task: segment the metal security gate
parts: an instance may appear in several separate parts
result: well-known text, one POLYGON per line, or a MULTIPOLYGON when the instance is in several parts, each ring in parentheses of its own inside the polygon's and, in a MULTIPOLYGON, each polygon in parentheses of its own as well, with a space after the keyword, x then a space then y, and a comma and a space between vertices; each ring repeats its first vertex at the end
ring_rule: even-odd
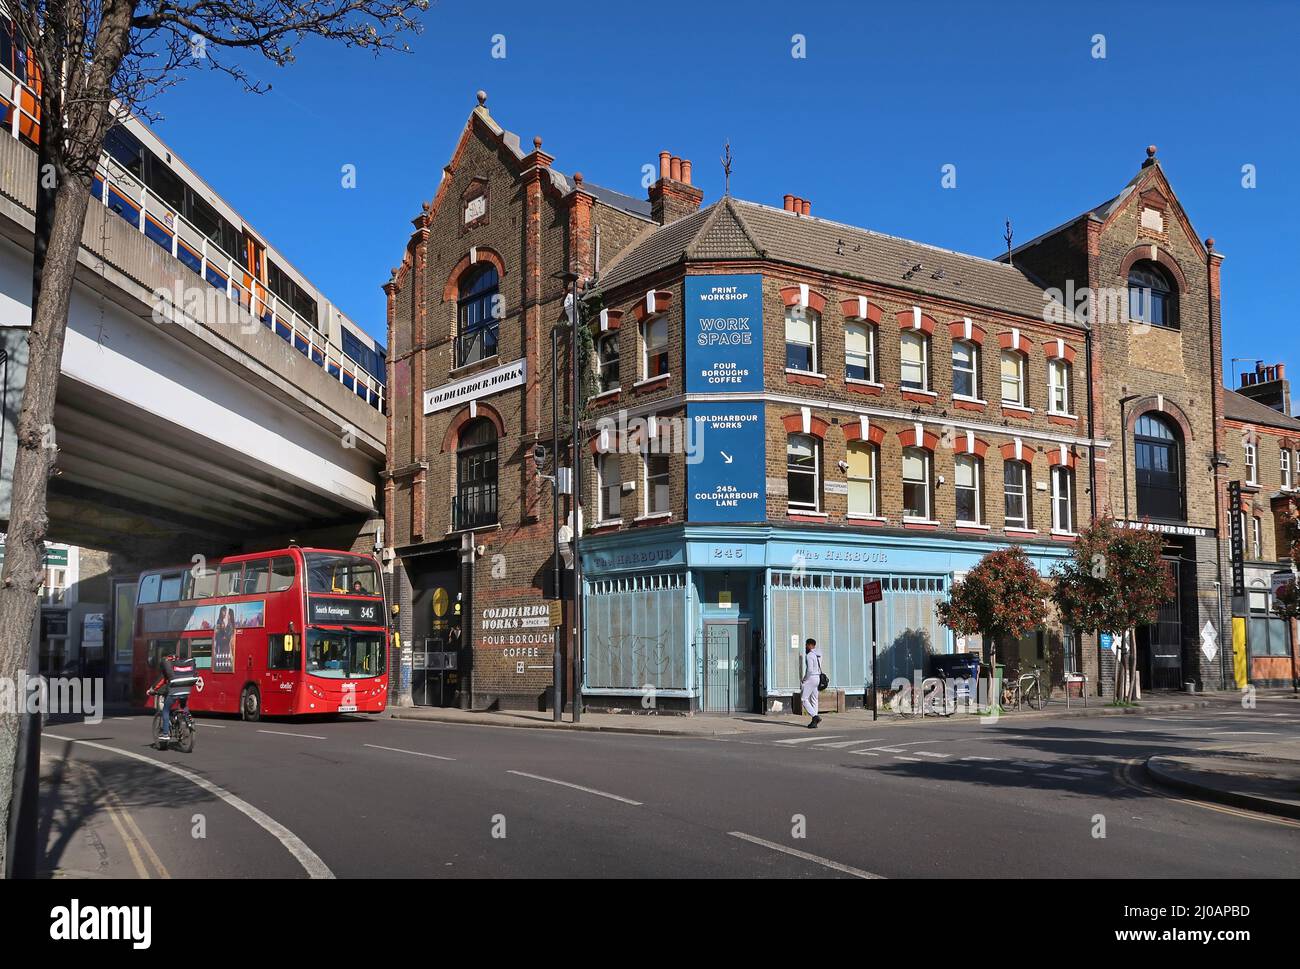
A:
POLYGON ((1182 669, 1182 612, 1183 592, 1179 561, 1166 559, 1174 577, 1175 595, 1171 600, 1160 607, 1156 622, 1147 627, 1144 634, 1147 646, 1142 672, 1145 673, 1143 688, 1159 690, 1180 690, 1183 684, 1182 669))
POLYGON ((704 642, 702 656, 701 710, 708 713, 750 712, 753 700, 753 665, 749 660, 750 644, 749 625, 747 621, 706 621, 703 625, 704 642))

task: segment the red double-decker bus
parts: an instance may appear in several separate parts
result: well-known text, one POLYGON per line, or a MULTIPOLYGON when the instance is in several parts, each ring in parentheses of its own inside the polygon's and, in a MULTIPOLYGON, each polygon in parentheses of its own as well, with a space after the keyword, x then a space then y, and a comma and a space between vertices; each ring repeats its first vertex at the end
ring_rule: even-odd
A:
POLYGON ((387 701, 389 632, 379 565, 371 555, 297 547, 229 557, 188 566, 149 570, 140 575, 134 630, 132 699, 147 706, 146 690, 158 679, 162 659, 170 652, 195 659, 199 680, 189 699, 191 710, 239 713, 247 720, 258 720, 263 714, 280 716, 383 711, 387 701))

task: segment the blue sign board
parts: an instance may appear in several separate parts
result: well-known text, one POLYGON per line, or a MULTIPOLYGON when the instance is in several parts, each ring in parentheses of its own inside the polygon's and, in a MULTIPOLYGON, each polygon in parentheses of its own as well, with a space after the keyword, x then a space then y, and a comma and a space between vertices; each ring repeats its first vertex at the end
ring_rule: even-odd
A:
POLYGON ((685 345, 686 393, 763 392, 763 363, 762 275, 757 274, 740 275, 693 275, 686 278, 685 345))
POLYGON ((698 462, 687 462, 688 520, 696 522, 753 522, 767 520, 764 405, 756 402, 688 404, 687 419, 697 422, 698 462))

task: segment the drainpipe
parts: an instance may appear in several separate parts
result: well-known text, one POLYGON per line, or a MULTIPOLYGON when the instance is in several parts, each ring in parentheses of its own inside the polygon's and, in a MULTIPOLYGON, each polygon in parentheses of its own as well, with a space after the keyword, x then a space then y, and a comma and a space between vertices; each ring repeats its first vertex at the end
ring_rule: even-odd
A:
MULTIPOLYGON (((1223 498, 1219 485, 1219 412, 1216 401, 1221 388, 1215 385, 1211 389, 1212 423, 1212 471, 1215 487, 1215 533, 1217 578, 1215 583, 1219 617, 1219 638, 1221 649, 1219 666, 1220 678, 1220 689, 1227 690, 1227 673, 1224 662, 1231 646, 1231 638, 1226 638, 1223 623, 1223 594, 1224 576, 1223 553, 1223 498)), ((1209 281, 1212 273, 1213 249, 1213 239, 1208 237, 1206 246, 1207 292, 1207 321, 1210 327, 1209 367, 1211 375, 1215 374, 1216 359, 1222 359, 1215 338, 1215 320, 1213 294, 1209 281)), ((1221 378, 1216 378, 1218 385, 1222 383, 1221 378)))
POLYGON ((1086 413, 1089 441, 1089 484, 1091 519, 1096 521, 1098 510, 1096 465, 1096 435, 1092 389, 1093 383, 1092 356, 1092 322, 1090 318, 1085 334, 1085 367, 1087 375, 1088 391, 1086 395, 1087 408, 1086 413))

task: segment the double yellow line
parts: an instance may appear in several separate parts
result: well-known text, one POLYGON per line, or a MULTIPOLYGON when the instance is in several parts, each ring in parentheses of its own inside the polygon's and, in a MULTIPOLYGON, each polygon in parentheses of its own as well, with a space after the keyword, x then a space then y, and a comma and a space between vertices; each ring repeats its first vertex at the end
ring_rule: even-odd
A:
POLYGON ((1163 798, 1223 814, 1295 828, 1300 828, 1300 821, 1293 819, 1180 796, 1152 787, 1139 779, 1137 772, 1145 763, 1142 758, 1135 758, 1127 761, 1115 770, 1115 777, 1121 783, 1130 788, 1146 794, 1163 798))
POLYGON ((138 878, 144 879, 157 878, 167 879, 171 877, 167 869, 117 795, 105 786, 95 768, 88 763, 71 760, 63 757, 64 768, 80 774, 98 794, 98 802, 103 806, 127 851, 138 878))

